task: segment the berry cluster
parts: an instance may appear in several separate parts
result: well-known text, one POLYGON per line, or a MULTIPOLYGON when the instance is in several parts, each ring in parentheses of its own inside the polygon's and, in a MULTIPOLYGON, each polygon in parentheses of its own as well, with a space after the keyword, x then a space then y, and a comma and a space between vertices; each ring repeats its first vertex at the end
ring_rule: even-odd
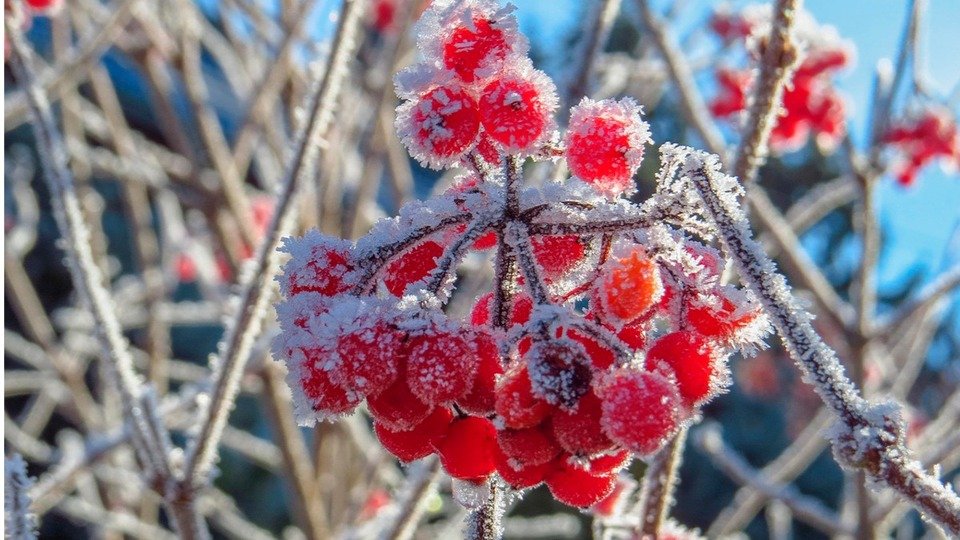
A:
MULTIPOLYGON (((854 49, 851 44, 839 38, 834 27, 817 24, 807 12, 801 12, 798 17, 796 30, 798 37, 805 45, 804 56, 791 81, 784 91, 782 105, 784 112, 771 132, 770 143, 772 150, 781 153, 798 149, 804 145, 812 133, 821 148, 835 148, 845 132, 845 104, 839 93, 832 84, 831 77, 839 70, 852 65, 854 49)), ((714 14, 710 24, 712 30, 725 42, 744 41, 754 58, 761 58, 770 22, 770 5, 749 7, 737 14, 721 11, 714 14)), ((715 74, 721 92, 710 103, 711 112, 719 118, 729 117, 746 109, 753 78, 752 69, 736 69, 721 66, 715 74)))
POLYGON ((901 184, 907 186, 914 182, 920 170, 929 163, 939 158, 947 165, 956 168, 960 165, 960 131, 955 118, 949 109, 939 106, 931 106, 925 108, 918 113, 895 124, 884 134, 883 141, 894 147, 904 156, 897 168, 896 177, 901 184))
MULTIPOLYGON (((282 246, 291 257, 279 279, 283 300, 277 307, 281 328, 274 354, 287 364, 301 422, 334 419, 365 403, 383 447, 405 462, 436 454, 450 477, 479 484, 495 475, 517 490, 545 483, 557 500, 584 509, 614 496, 619 472, 635 457, 654 454, 727 383, 726 357, 736 348, 758 342, 766 323, 756 303, 741 290, 720 284, 721 254, 682 231, 693 211, 666 212, 670 204, 682 204, 689 194, 663 191, 642 208, 626 199, 650 136, 639 107, 630 100, 583 101, 572 109, 565 137, 556 133, 553 114, 557 102, 553 83, 524 57, 527 46, 510 11, 483 0, 434 5, 425 12, 418 31, 424 61, 398 75, 398 129, 411 154, 429 167, 463 167, 465 175, 440 197, 404 206, 398 217, 378 223, 369 234, 354 243, 311 232, 282 246), (496 247, 494 289, 478 297, 468 317, 453 317, 442 310, 453 293, 458 262, 496 247), (523 162, 563 159, 574 177, 537 188, 522 186, 523 162)), ((664 157, 665 171, 679 168, 664 157)))

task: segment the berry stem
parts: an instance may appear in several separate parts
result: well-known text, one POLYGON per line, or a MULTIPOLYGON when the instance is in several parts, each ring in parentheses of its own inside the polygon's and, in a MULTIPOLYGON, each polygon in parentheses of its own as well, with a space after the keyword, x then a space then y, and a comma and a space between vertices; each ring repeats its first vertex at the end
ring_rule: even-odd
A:
POLYGON ((466 519, 465 540, 499 540, 502 536, 503 529, 501 524, 504 512, 504 496, 503 489, 495 479, 490 479, 490 493, 486 502, 479 508, 470 512, 466 519))
POLYGON ((667 518, 671 507, 674 502, 673 492, 678 482, 678 473, 679 467, 682 462, 683 451, 688 429, 683 427, 670 442, 648 461, 648 466, 643 477, 639 503, 640 523, 637 531, 641 537, 648 537, 657 538, 662 524, 667 518))

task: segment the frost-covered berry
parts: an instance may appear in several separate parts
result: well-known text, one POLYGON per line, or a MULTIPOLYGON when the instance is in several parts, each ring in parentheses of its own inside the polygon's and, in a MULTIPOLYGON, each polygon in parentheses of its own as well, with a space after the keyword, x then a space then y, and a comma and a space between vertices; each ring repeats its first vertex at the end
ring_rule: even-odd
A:
POLYGON ((516 429, 530 428, 537 425, 549 416, 553 410, 550 404, 535 395, 525 366, 521 365, 506 372, 498 381, 496 392, 495 412, 503 419, 505 427, 516 429))
POLYGON ((589 392, 580 398, 575 408, 558 410, 551 418, 553 435, 564 450, 575 455, 592 455, 610 450, 615 445, 604 432, 601 425, 602 408, 600 400, 593 392, 589 392))
POLYGON ((484 331, 478 331, 474 341, 478 358, 477 370, 472 387, 461 397, 457 401, 458 406, 465 411, 476 416, 488 416, 494 413, 496 397, 495 391, 497 378, 504 370, 496 343, 491 335, 484 331))
POLYGON ((659 301, 663 293, 663 287, 656 262, 647 256, 642 249, 637 248, 627 256, 607 263, 595 294, 599 299, 600 312, 618 327, 631 323, 642 316, 659 301))
POLYGON ((476 348, 461 336, 457 329, 434 328, 411 338, 408 343, 407 382, 414 394, 425 403, 432 404, 448 403, 457 399, 466 393, 471 387, 478 363, 476 348))
POLYGON ((546 139, 552 128, 552 116, 557 106, 556 90, 551 80, 544 74, 524 64, 520 69, 513 70, 496 78, 483 89, 479 101, 480 118, 485 131, 494 141, 510 152, 528 152, 536 150, 546 139))
POLYGON ((284 266, 279 280, 282 294, 287 298, 307 292, 314 292, 326 296, 332 296, 345 291, 355 284, 351 254, 352 245, 349 241, 328 237, 316 230, 310 230, 301 238, 285 238, 280 250, 290 254, 291 258, 284 266))
POLYGON ((568 329, 566 332, 567 337, 581 346, 589 359, 593 370, 600 371, 605 370, 614 364, 616 357, 615 352, 594 339, 574 329, 568 329))
POLYGON ((648 456, 658 450, 676 430, 679 420, 679 395, 668 379, 659 374, 628 369, 623 369, 609 375, 598 390, 602 403, 602 415, 601 420, 604 431, 614 442, 635 453, 648 456))
POLYGON ((331 370, 333 353, 326 349, 320 348, 306 348, 299 350, 299 355, 295 352, 291 361, 295 363, 299 362, 298 367, 289 366, 291 375, 297 376, 297 386, 301 389, 309 405, 313 410, 322 414, 333 415, 349 412, 358 405, 363 398, 360 394, 349 392, 331 380, 331 370))
POLYGON ((391 326, 387 321, 375 316, 361 316, 339 336, 335 350, 336 369, 332 372, 331 379, 345 389, 364 395, 374 394, 383 391, 396 380, 398 358, 405 354, 403 339, 403 335, 391 326))
POLYGON ((729 287, 713 297, 714 303, 691 303, 686 310, 686 319, 691 328, 701 335, 712 338, 727 339, 754 322, 760 314, 759 306, 746 300, 746 296, 742 292, 729 287))
POLYGON ((436 267, 438 258, 442 256, 444 249, 437 241, 429 240, 416 246, 390 263, 387 267, 384 279, 384 283, 388 291, 395 296, 402 296, 408 286, 427 278, 436 267))
MULTIPOLYGON (((533 303, 532 298, 525 293, 521 293, 514 296, 508 326, 527 324, 532 313, 533 303)), ((476 326, 490 326, 493 314, 492 312, 494 293, 490 292, 479 297, 471 312, 471 323, 476 326)))
POLYGON ((551 493, 557 500, 571 506, 582 508, 586 508, 599 502, 613 490, 616 476, 612 474, 595 475, 590 472, 572 465, 565 460, 558 460, 559 462, 556 469, 547 475, 546 483, 551 493))
POLYGON ((631 99, 595 101, 584 97, 579 104, 571 109, 570 121, 566 136, 566 160, 572 174, 592 185, 599 191, 613 196, 633 190, 632 178, 642 162, 644 145, 651 142, 648 124, 641 119, 642 108, 631 99))
POLYGON ((693 406, 708 397, 712 389, 712 383, 715 377, 715 369, 712 351, 703 338, 693 333, 680 331, 668 334, 658 339, 649 350, 647 356, 647 369, 658 372, 667 377, 675 378, 681 399, 686 406, 693 406))
POLYGON ((466 22, 462 23, 453 30, 443 44, 443 65, 456 73, 459 78, 465 82, 473 82, 476 78, 477 71, 483 69, 487 70, 503 62, 511 49, 507 34, 497 26, 496 22, 475 14, 466 22))
POLYGON ((495 470, 496 430, 492 422, 487 419, 469 416, 458 418, 453 421, 446 435, 437 445, 437 449, 442 465, 450 476, 465 480, 481 480, 485 478, 495 470))
POLYGON ((498 444, 505 454, 525 466, 543 464, 552 460, 560 453, 561 448, 551 433, 547 425, 542 424, 531 428, 521 429, 505 429, 497 432, 498 444))
POLYGON ((402 461, 407 462, 425 457, 433 453, 437 444, 444 438, 450 428, 453 416, 450 410, 444 407, 438 407, 429 416, 409 430, 403 431, 394 431, 378 423, 374 424, 375 433, 383 446, 392 454, 402 461))
POLYGON ((391 430, 398 431, 411 429, 432 413, 433 406, 424 403, 411 392, 405 378, 400 377, 391 386, 379 393, 368 397, 367 404, 371 414, 377 423, 391 430))
POLYGON ((620 451, 611 452, 594 457, 587 461, 585 468, 595 474, 607 473, 620 470, 628 466, 632 458, 632 454, 626 450, 618 450, 620 451))
POLYGON ((560 236, 540 236, 531 238, 531 243, 534 256, 546 281, 549 282, 558 277, 565 274, 582 261, 586 252, 586 247, 583 240, 576 236, 570 235, 562 235, 560 236))
POLYGON ((448 83, 431 90, 418 98, 407 102, 398 107, 396 122, 397 132, 412 156, 425 165, 435 168, 440 168, 456 163, 463 154, 474 146, 480 129, 480 119, 476 101, 464 88, 455 83, 448 83))
POLYGON ((525 356, 526 363, 534 394, 550 404, 565 407, 573 407, 581 397, 589 391, 592 374, 588 357, 580 345, 570 340, 535 340, 525 356))
POLYGON ((504 481, 514 489, 524 489, 535 486, 541 483, 549 472, 553 470, 554 466, 554 462, 548 462, 536 465, 524 465, 506 455, 498 446, 495 453, 495 463, 497 472, 504 481))

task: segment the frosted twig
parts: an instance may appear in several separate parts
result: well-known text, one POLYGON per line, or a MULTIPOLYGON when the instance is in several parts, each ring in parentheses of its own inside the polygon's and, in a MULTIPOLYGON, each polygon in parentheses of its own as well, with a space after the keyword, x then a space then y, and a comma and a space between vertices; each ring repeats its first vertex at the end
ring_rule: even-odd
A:
POLYGON ((33 483, 32 479, 27 475, 26 462, 18 453, 4 460, 5 483, 4 488, 4 529, 5 538, 12 540, 32 540, 36 538, 36 522, 35 517, 30 511, 30 502, 29 491, 33 483))
POLYGON ((685 426, 678 434, 648 462, 648 466, 644 474, 639 501, 637 505, 640 521, 635 531, 643 537, 649 536, 653 538, 657 538, 674 502, 673 494, 679 480, 678 473, 682 458, 688 430, 685 426))
POLYGON ((590 15, 589 19, 590 23, 577 45, 577 50, 574 56, 575 60, 570 73, 569 85, 566 91, 564 102, 571 105, 581 97, 590 95, 594 65, 600 54, 608 38, 615 19, 620 10, 621 0, 596 0, 591 2, 589 9, 590 15))
POLYGON ((914 315, 925 311, 946 296, 951 294, 960 287, 960 266, 955 266, 942 274, 924 288, 913 298, 902 305, 894 312, 877 323, 874 334, 878 336, 888 336, 897 331, 914 315))
POLYGON ((497 540, 501 538, 503 533, 504 496, 505 487, 498 485, 497 479, 490 479, 490 493, 488 499, 483 505, 469 513, 466 519, 466 527, 464 533, 464 540, 497 540))
POLYGON ((951 533, 960 535, 960 497, 936 478, 923 471, 919 464, 910 458, 908 449, 903 444, 903 429, 898 410, 889 404, 870 404, 863 399, 856 388, 845 375, 834 351, 824 344, 810 322, 809 315, 803 312, 791 294, 785 280, 751 237, 743 214, 735 203, 737 181, 720 173, 717 158, 700 153, 691 153, 687 160, 687 177, 702 199, 706 210, 718 228, 720 237, 741 278, 760 300, 788 351, 801 369, 807 381, 839 418, 833 441, 835 455, 846 466, 863 471, 873 480, 892 488, 931 519, 951 533))
MULTIPOLYGON (((99 60, 101 56, 112 44, 130 18, 135 7, 140 0, 124 0, 111 7, 110 17, 95 34, 87 37, 70 52, 62 62, 45 70, 38 78, 37 83, 45 96, 57 96, 78 83, 79 77, 93 64, 99 60)), ((23 89, 4 97, 4 128, 8 131, 28 120, 30 112, 29 97, 23 89)))
POLYGON ((795 17, 802 4, 802 0, 776 0, 773 6, 773 15, 770 33, 763 45, 763 55, 761 60, 758 78, 754 86, 744 133, 735 153, 732 168, 734 175, 746 185, 752 183, 758 170, 766 160, 770 134, 777 122, 780 114, 784 88, 794 73, 800 55, 799 46, 793 34, 793 26, 795 17))
POLYGON ((788 484, 780 484, 767 478, 753 468, 738 454, 724 443, 717 425, 705 425, 697 430, 693 438, 698 447, 707 454, 718 468, 739 484, 752 487, 769 498, 783 502, 797 518, 815 527, 828 535, 834 535, 851 532, 844 528, 837 515, 818 500, 804 495, 788 484))
POLYGON ((395 519, 386 525, 377 538, 381 540, 410 540, 426 509, 426 503, 428 499, 434 492, 440 471, 439 461, 435 458, 430 458, 426 461, 419 463, 415 472, 411 470, 402 493, 402 499, 395 519))
MULTIPOLYGON (((759 471, 769 482, 782 483, 788 482, 799 476, 821 453, 828 443, 820 435, 833 421, 831 412, 822 407, 810 423, 780 455, 759 471)), ((761 508, 767 497, 751 486, 743 486, 736 493, 731 504, 722 510, 706 532, 708 537, 721 536, 745 527, 761 508)))
POLYGON ((96 333, 104 352, 106 371, 120 394, 125 418, 133 431, 133 440, 148 473, 162 480, 172 478, 164 443, 155 436, 147 418, 157 416, 157 411, 142 409, 140 379, 134 371, 128 343, 122 334, 110 294, 104 287, 104 279, 99 266, 95 263, 89 240, 90 234, 84 219, 73 177, 68 167, 66 153, 58 131, 55 127, 49 103, 36 84, 30 66, 26 64, 28 51, 21 31, 5 18, 5 24, 11 47, 10 64, 24 88, 33 120, 34 131, 44 167, 45 177, 52 196, 55 218, 65 241, 64 245, 75 288, 97 322, 96 333))
POLYGON ((210 403, 200 422, 200 429, 188 448, 185 470, 185 482, 180 490, 186 494, 205 484, 207 475, 215 459, 218 442, 239 388, 238 384, 271 297, 271 281, 279 266, 281 254, 276 249, 293 228, 298 208, 294 201, 297 193, 312 172, 320 151, 321 141, 333 117, 333 109, 345 70, 345 65, 355 46, 357 30, 363 5, 363 0, 349 0, 344 2, 337 31, 334 40, 332 59, 315 93, 309 96, 306 109, 309 113, 309 119, 300 134, 278 198, 275 214, 265 236, 266 241, 260 244, 253 270, 245 281, 236 318, 228 328, 220 349, 220 360, 215 367, 210 403))

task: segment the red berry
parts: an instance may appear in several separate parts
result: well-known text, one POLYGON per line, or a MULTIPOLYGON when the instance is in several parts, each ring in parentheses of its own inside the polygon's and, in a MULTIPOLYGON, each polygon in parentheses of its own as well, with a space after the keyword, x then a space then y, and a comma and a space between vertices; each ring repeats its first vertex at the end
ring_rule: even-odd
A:
POLYGON ((355 322, 354 326, 338 338, 336 349, 337 368, 332 375, 332 380, 346 389, 364 395, 374 394, 382 391, 392 384, 397 377, 397 359, 404 357, 405 351, 402 334, 394 329, 384 320, 373 317, 367 317, 355 322))
POLYGON ((506 426, 515 429, 529 428, 537 425, 550 415, 553 409, 548 403, 539 398, 533 393, 526 367, 522 365, 510 370, 501 377, 497 384, 495 409, 497 414, 502 417, 506 426))
POLYGON ((615 363, 616 356, 614 351, 603 345, 596 340, 574 329, 567 329, 566 332, 567 337, 582 346, 594 370, 600 371, 605 370, 615 363))
POLYGON ((427 278, 437 265, 437 258, 442 256, 444 249, 438 242, 429 240, 418 245, 389 264, 386 269, 384 283, 389 292, 398 297, 402 296, 409 285, 427 278))
POLYGON ((686 406, 691 406, 705 399, 711 393, 711 382, 714 377, 714 364, 710 347, 701 337, 689 332, 676 332, 663 336, 654 343, 647 354, 647 369, 658 372, 668 377, 675 377, 680 396, 686 406))
POLYGON ((451 32, 443 47, 443 59, 445 67, 454 71, 460 79, 467 83, 475 80, 478 69, 502 62, 511 49, 504 32, 497 27, 496 23, 486 18, 474 15, 472 19, 472 25, 460 25, 451 32))
POLYGON ((378 424, 395 431, 409 430, 432 413, 433 407, 424 403, 411 392, 405 378, 398 378, 391 386, 378 394, 369 396, 367 404, 371 414, 378 424))
POLYGON ((605 316, 613 318, 618 322, 617 326, 628 324, 642 316, 659 301, 663 289, 656 263, 637 248, 627 257, 608 262, 596 293, 600 299, 599 303, 605 316))
POLYGON ((477 372, 470 390, 456 401, 459 407, 465 411, 476 416, 488 416, 494 413, 496 396, 495 392, 497 376, 503 373, 504 369, 500 360, 500 356, 496 343, 491 335, 482 331, 477 334, 475 342, 478 357, 477 372))
POLYGON ((507 150, 513 152, 534 150, 536 145, 544 139, 549 131, 553 112, 557 105, 556 92, 552 82, 541 72, 528 68, 522 76, 519 71, 499 77, 484 88, 479 102, 480 118, 484 128, 491 138, 507 150))
MULTIPOLYGON (((521 293, 514 296, 510 319, 508 326, 518 325, 522 325, 528 322, 532 313, 533 302, 530 296, 525 293, 521 293)), ((471 323, 476 326, 491 326, 493 301, 494 293, 490 292, 483 295, 478 298, 471 313, 471 323)))
POLYGON ((614 452, 601 455, 588 460, 586 468, 594 474, 602 474, 620 470, 626 467, 630 463, 632 456, 630 452, 626 450, 621 450, 614 452))
POLYGON ((710 305, 703 303, 689 305, 686 311, 687 322, 696 332, 706 337, 721 339, 727 339, 756 320, 760 313, 759 307, 753 304, 748 304, 742 301, 739 307, 729 295, 740 291, 732 290, 725 291, 721 290, 714 298, 718 305, 710 305))
POLYGON ((514 489, 523 489, 535 486, 543 481, 546 474, 552 470, 554 465, 553 462, 549 462, 537 465, 522 465, 508 456, 497 446, 495 453, 495 459, 496 469, 501 478, 514 489))
POLYGON ((435 329, 429 332, 411 338, 409 342, 409 353, 407 369, 407 381, 413 393, 422 401, 429 404, 447 403, 456 400, 469 390, 476 372, 478 361, 476 349, 462 337, 453 331, 442 329, 435 329))
POLYGON ((487 164, 494 166, 502 165, 502 156, 500 151, 496 146, 493 140, 486 132, 482 132, 478 143, 475 150, 487 164))
POLYGON ((310 231, 301 239, 286 238, 281 250, 291 254, 291 260, 284 265, 281 287, 285 296, 290 297, 306 292, 315 292, 325 296, 333 296, 349 289, 353 284, 351 251, 351 244, 346 241, 327 237, 316 231, 310 231))
POLYGON ((605 497, 600 501, 592 506, 591 510, 595 515, 603 517, 609 517, 615 515, 628 494, 631 480, 617 477, 613 490, 605 497))
POLYGON ((584 243, 579 237, 571 235, 564 235, 560 236, 536 236, 531 238, 531 243, 534 255, 539 264, 544 278, 549 282, 568 272, 583 259, 586 251, 584 243))
POLYGON ((333 354, 326 349, 314 348, 302 348, 303 357, 300 366, 300 376, 299 381, 304 394, 313 410, 324 413, 334 414, 345 413, 353 409, 363 399, 362 395, 352 392, 348 392, 342 387, 332 382, 330 376, 333 363, 333 354))
POLYGON ((571 465, 564 460, 558 460, 559 462, 556 469, 547 475, 546 482, 550 491, 557 500, 571 506, 582 508, 586 508, 599 502, 613 490, 616 476, 612 474, 594 475, 589 472, 571 465))
POLYGON ((445 437, 438 443, 437 448, 442 465, 449 475, 455 478, 477 481, 486 477, 495 470, 496 430, 492 422, 486 419, 468 416, 455 419, 450 426, 445 437))
POLYGON ((453 416, 449 409, 442 407, 437 407, 429 416, 409 430, 405 431, 393 431, 378 423, 374 424, 375 433, 383 446, 400 460, 406 462, 412 461, 432 454, 437 443, 445 437, 452 424, 451 423, 453 416))
POLYGON ((650 142, 649 127, 640 117, 641 108, 631 99, 594 101, 584 97, 581 102, 571 110, 570 123, 566 138, 566 159, 572 173, 581 179, 595 186, 599 191, 613 195, 632 190, 633 186, 632 178, 642 161, 644 145, 650 142))
POLYGON ((607 451, 615 445, 604 432, 601 426, 602 409, 600 400, 592 391, 581 397, 575 408, 558 410, 551 418, 553 434, 560 445, 565 451, 575 455, 591 455, 607 451))
POLYGON ((592 374, 589 360, 581 346, 571 340, 535 340, 525 356, 526 363, 534 394, 551 404, 566 407, 573 407, 582 396, 589 391, 592 374))
POLYGON ((679 396, 670 382, 660 374, 623 369, 612 374, 604 383, 601 389, 602 411, 601 423, 606 434, 616 443, 637 454, 648 455, 658 450, 674 432, 678 426, 679 416, 678 410, 679 396))
POLYGON ((547 425, 543 424, 531 428, 521 429, 505 429, 497 432, 497 439, 500 447, 504 453, 524 466, 541 464, 549 462, 560 453, 561 448, 551 434, 547 425))
POLYGON ((465 152, 472 148, 477 139, 480 128, 480 119, 477 104, 468 92, 456 83, 450 83, 433 89, 416 99, 406 102, 398 108, 396 123, 397 131, 412 156, 425 165, 437 168, 455 163, 465 152))

